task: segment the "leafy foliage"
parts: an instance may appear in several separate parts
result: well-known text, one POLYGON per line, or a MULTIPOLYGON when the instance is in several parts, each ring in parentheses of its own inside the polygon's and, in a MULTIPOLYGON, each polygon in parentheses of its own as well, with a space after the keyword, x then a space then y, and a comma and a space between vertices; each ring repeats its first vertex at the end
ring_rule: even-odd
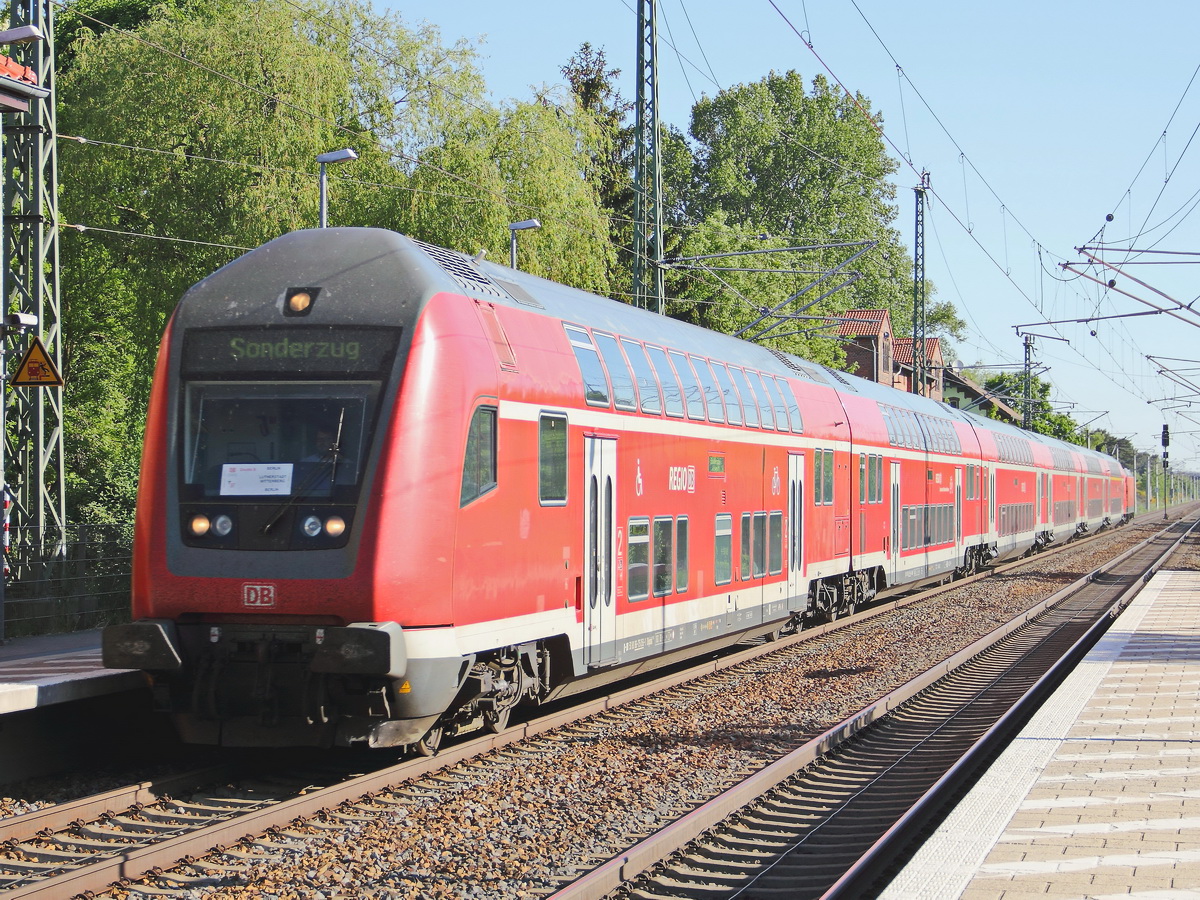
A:
POLYGON ((199 0, 152 6, 141 0, 83 0, 60 18, 57 40, 69 64, 58 73, 59 132, 86 140, 61 142, 61 216, 86 228, 64 233, 62 282, 70 514, 130 516, 136 471, 127 448, 139 439, 157 346, 173 307, 187 287, 241 253, 283 233, 317 224, 317 154, 346 145, 357 151, 357 162, 329 170, 330 224, 388 227, 471 252, 483 248, 504 259, 510 222, 539 215, 545 227, 522 240, 522 264, 541 275, 604 292, 614 259, 596 191, 584 175, 598 130, 568 97, 565 107, 546 96, 496 109, 485 100, 483 83, 467 44, 445 47, 432 26, 408 27, 394 14, 377 15, 361 4, 335 5, 322 0, 199 0), (102 28, 96 20, 121 24, 121 30, 102 28))
MULTIPOLYGON (((1086 444, 1086 440, 1079 430, 1078 426, 1070 417, 1055 411, 1049 399, 1052 385, 1035 375, 1031 377, 1030 390, 1031 406, 1030 429, 1035 432, 1078 444, 1086 444)), ((989 392, 1002 398, 1013 408, 1024 413, 1025 375, 1015 373, 995 373, 987 376, 983 381, 984 386, 989 392)), ((988 411, 992 417, 998 417, 994 409, 988 411)))

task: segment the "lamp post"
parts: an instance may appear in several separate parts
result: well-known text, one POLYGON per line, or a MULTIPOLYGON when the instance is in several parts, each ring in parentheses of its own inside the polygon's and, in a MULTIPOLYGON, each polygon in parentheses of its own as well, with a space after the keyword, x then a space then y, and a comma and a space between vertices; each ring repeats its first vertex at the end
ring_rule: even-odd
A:
POLYGON ((358 158, 357 154, 351 147, 343 149, 319 154, 316 158, 319 164, 319 194, 320 198, 319 211, 319 227, 323 229, 327 227, 327 185, 326 164, 355 160, 358 158))
POLYGON ((529 219, 509 224, 508 227, 510 231, 510 268, 517 269, 516 257, 517 251, 517 231, 537 229, 541 227, 540 221, 536 219, 529 219))

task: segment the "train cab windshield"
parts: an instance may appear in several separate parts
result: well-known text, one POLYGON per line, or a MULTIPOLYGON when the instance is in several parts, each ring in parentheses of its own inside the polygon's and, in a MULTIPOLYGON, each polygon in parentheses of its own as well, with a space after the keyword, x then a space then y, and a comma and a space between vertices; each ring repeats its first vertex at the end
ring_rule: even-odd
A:
POLYGON ((193 497, 259 498, 330 497, 357 487, 361 478, 369 427, 377 401, 378 384, 345 382, 292 384, 273 382, 234 383, 191 382, 185 388, 184 481, 193 497))

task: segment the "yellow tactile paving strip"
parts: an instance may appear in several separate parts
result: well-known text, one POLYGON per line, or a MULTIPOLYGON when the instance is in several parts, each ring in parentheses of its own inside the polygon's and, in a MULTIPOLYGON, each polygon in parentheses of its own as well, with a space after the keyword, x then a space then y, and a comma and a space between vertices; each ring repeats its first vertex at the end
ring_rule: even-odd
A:
POLYGON ((1173 898, 1200 898, 1200 572, 1159 572, 882 896, 889 898, 964 898, 968 900, 1022 900, 1026 898, 1173 898))

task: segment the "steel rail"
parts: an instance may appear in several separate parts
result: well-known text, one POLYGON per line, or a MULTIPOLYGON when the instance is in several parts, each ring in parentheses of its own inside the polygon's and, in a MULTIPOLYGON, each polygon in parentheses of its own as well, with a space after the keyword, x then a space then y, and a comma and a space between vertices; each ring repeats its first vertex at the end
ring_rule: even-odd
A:
MULTIPOLYGON (((599 900, 670 857, 735 813, 739 812, 854 737, 864 729, 918 695, 940 679, 969 662, 981 653, 1125 562, 1161 538, 1161 531, 1078 579, 962 650, 829 729, 824 733, 641 841, 621 854, 550 895, 551 900, 599 900)), ((1006 570, 1017 568, 1023 561, 1002 567, 1006 570)), ((966 582, 956 582, 952 588, 958 588, 966 582)))
MULTIPOLYGON (((122 849, 120 844, 99 860, 85 862, 75 869, 2 891, 6 899, 102 890, 112 883, 137 878, 147 873, 214 850, 220 850, 254 836, 406 781, 445 769, 488 752, 515 744, 600 713, 610 711, 646 696, 733 667, 750 660, 851 627, 875 617, 1020 566, 1026 561, 1018 560, 953 584, 879 603, 858 614, 806 630, 780 640, 750 648, 596 698, 565 711, 542 716, 527 723, 513 725, 503 733, 478 738, 444 750, 435 757, 413 759, 241 815, 191 833, 159 839, 156 843, 122 849)), ((144 803, 163 785, 152 782, 144 783, 40 811, 41 824, 33 833, 41 833, 70 808, 78 811, 68 822, 111 813, 123 798, 131 798, 126 807, 144 803)), ((877 704, 809 743, 823 752, 874 719, 881 704, 877 704)), ((29 834, 38 813, 29 813, 0 823, 0 835, 5 839, 29 834), (7 830, 23 819, 29 823, 20 832, 7 830)), ((1039 559, 1083 545, 1078 541, 1052 548, 1038 555, 1039 559)), ((943 667, 936 667, 928 680, 939 678, 943 667)), ((719 805, 719 797, 705 806, 719 805)))

